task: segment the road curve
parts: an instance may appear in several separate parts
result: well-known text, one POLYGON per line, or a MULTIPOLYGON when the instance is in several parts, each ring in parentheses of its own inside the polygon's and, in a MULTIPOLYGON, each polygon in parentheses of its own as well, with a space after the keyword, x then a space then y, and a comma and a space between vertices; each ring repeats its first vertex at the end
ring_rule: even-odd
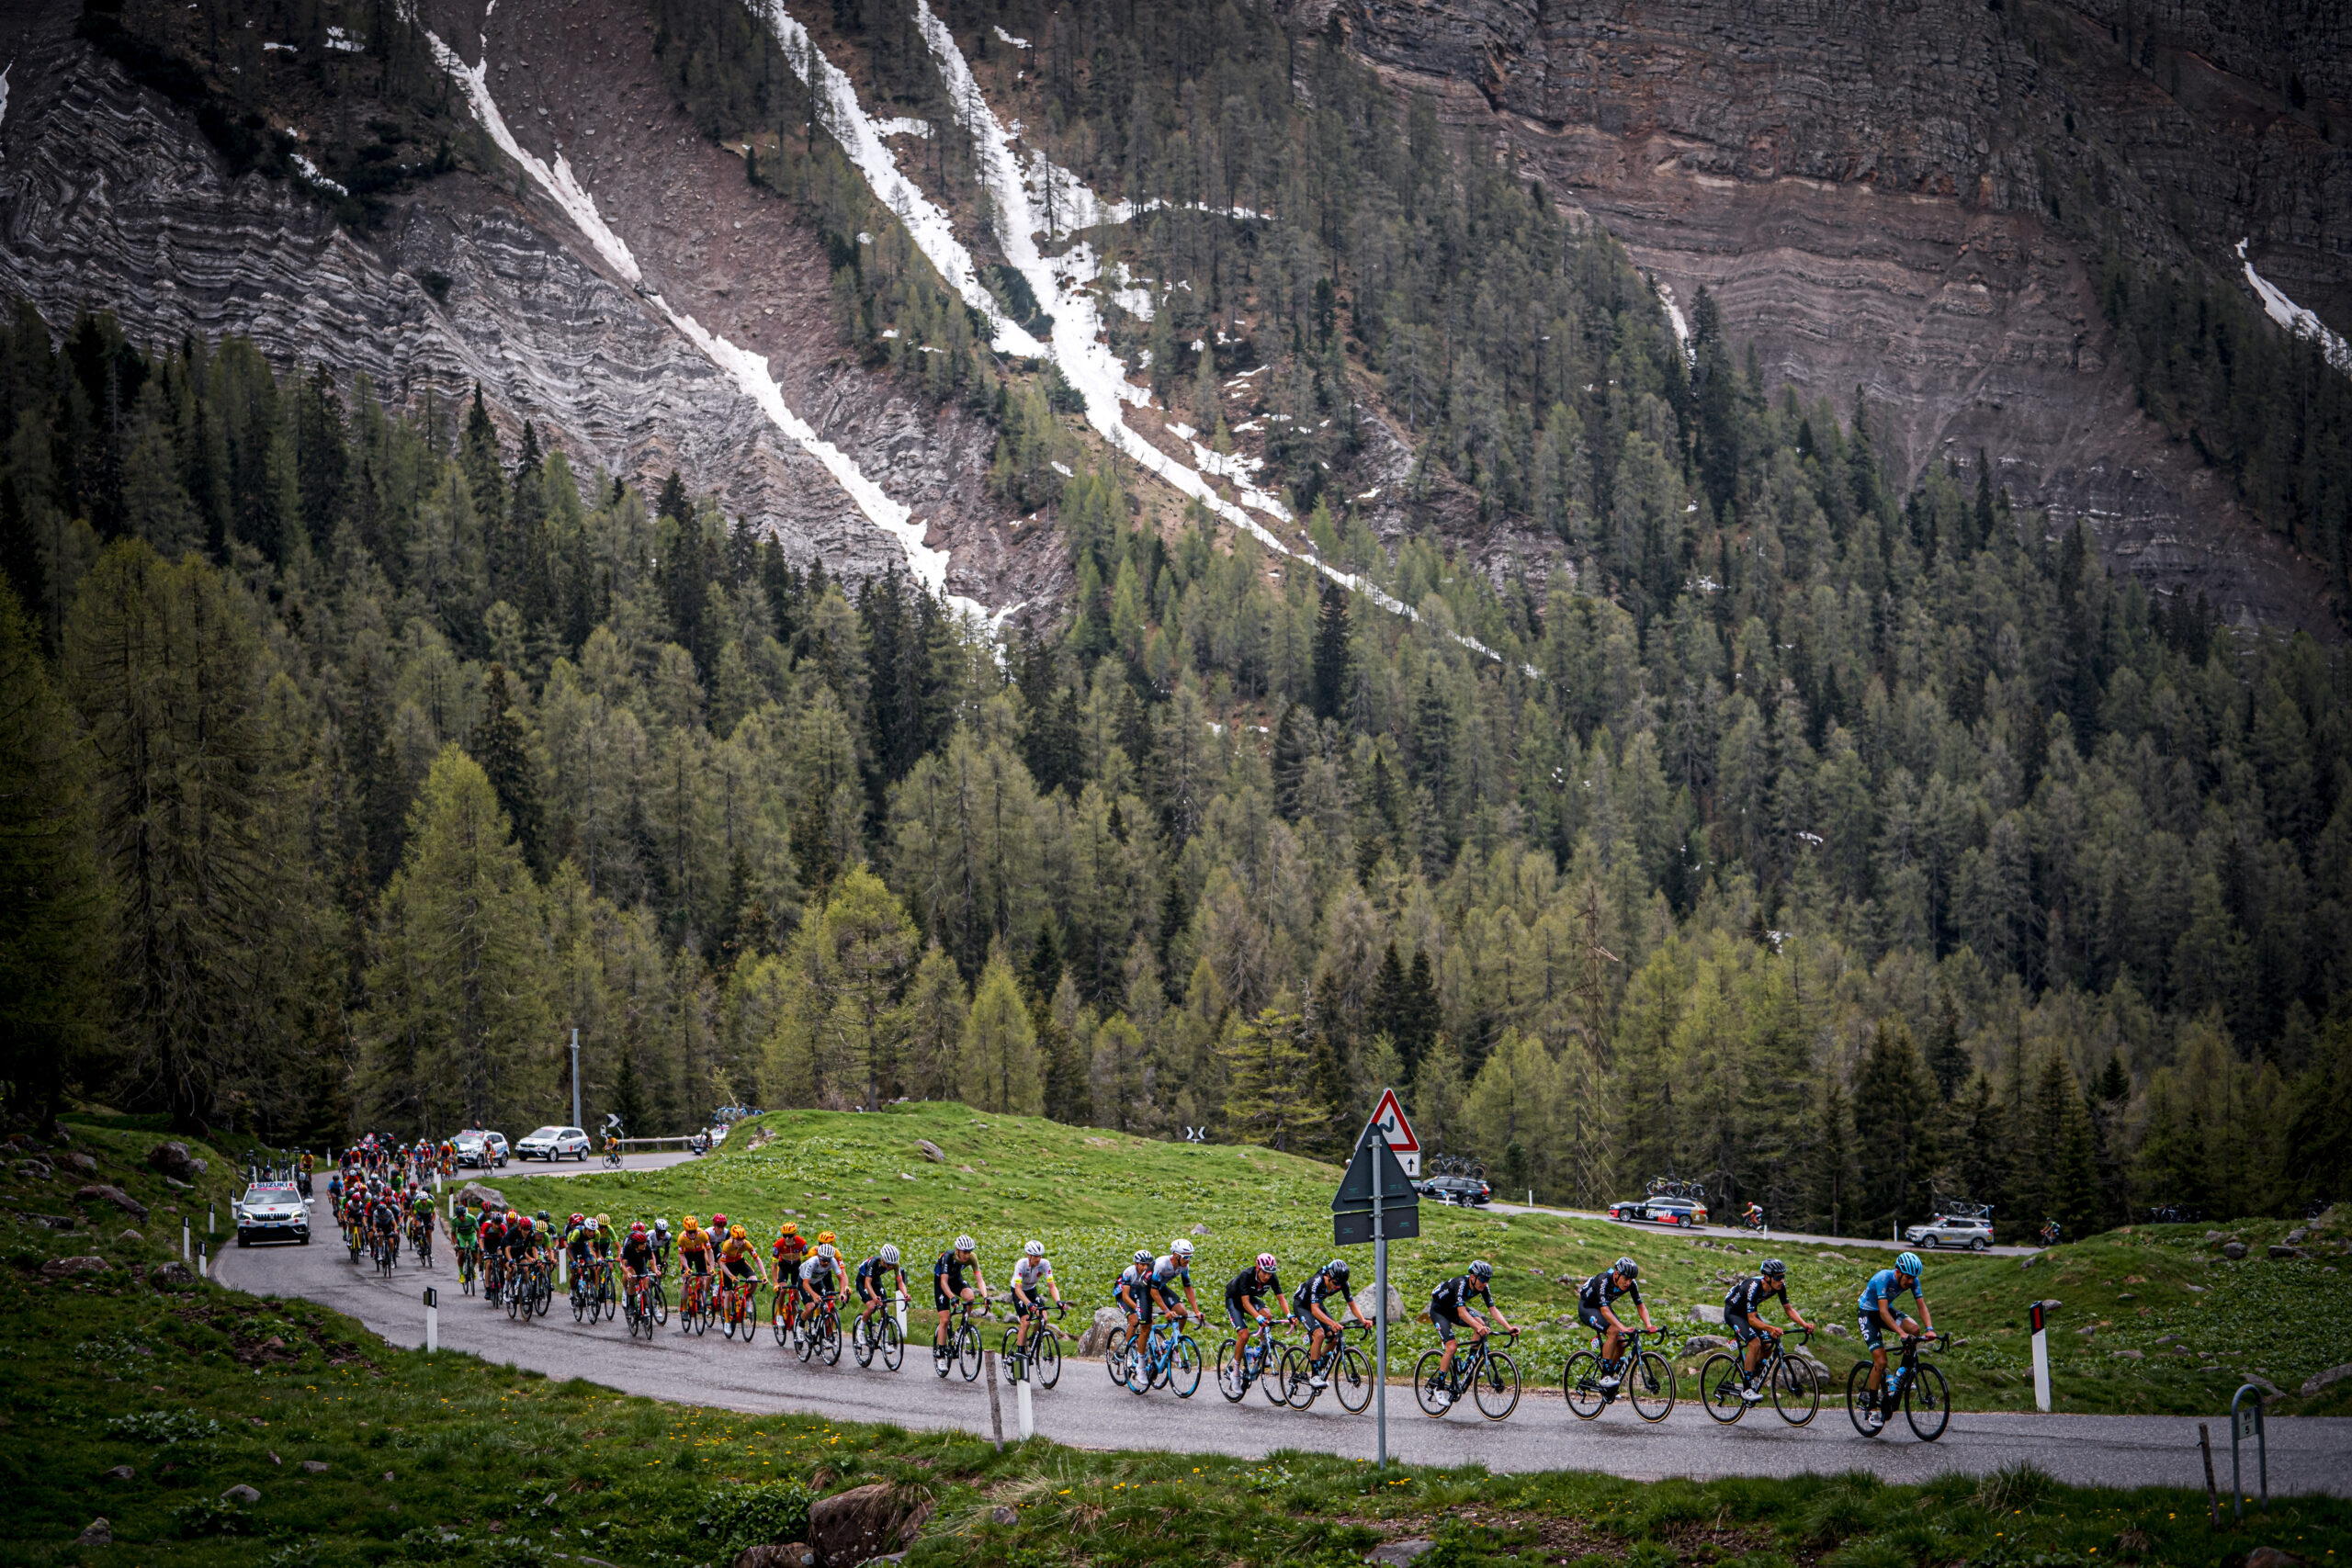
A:
MULTIPOLYGON (((1921 1444, 1905 1432, 1863 1439, 1829 1396, 1809 1427, 1788 1428, 1766 1406, 1724 1429, 1687 1401, 1655 1427, 1617 1407, 1589 1424, 1573 1419, 1556 1391, 1532 1386, 1511 1420, 1491 1425, 1470 1414, 1429 1420, 1399 1382, 1388 1391, 1390 1453, 1411 1462, 1442 1464, 1477 1461, 1498 1472, 1586 1468, 1638 1479, 1871 1471, 1889 1482, 1917 1483, 1952 1470, 1976 1473, 2028 1460, 2064 1482, 2087 1485, 2202 1487, 2203 1472, 2193 1417, 1957 1414, 1939 1442, 1921 1444)), ((460 1297, 446 1257, 430 1271, 404 1264, 390 1277, 350 1264, 330 1224, 317 1244, 226 1250, 215 1269, 221 1283, 255 1293, 306 1297, 354 1315, 397 1346, 422 1345, 424 1287, 440 1288, 439 1345, 559 1377, 583 1377, 627 1393, 757 1413, 798 1412, 922 1427, 991 1431, 987 1387, 932 1375, 926 1345, 913 1345, 900 1372, 803 1364, 763 1335, 748 1347, 720 1336, 682 1337, 674 1321, 651 1342, 631 1339, 618 1322, 577 1325, 560 1299, 543 1320, 517 1324, 476 1298, 460 1297)), ((1098 1361, 1069 1360, 1056 1389, 1035 1394, 1036 1430, 1070 1446, 1148 1448, 1255 1458, 1288 1447, 1370 1459, 1376 1451, 1372 1415, 1348 1416, 1328 1396, 1305 1413, 1268 1406, 1257 1393, 1228 1406, 1208 1372, 1189 1402, 1160 1390, 1141 1398, 1110 1383, 1098 1361)), ((2273 1420, 2272 1490, 2352 1495, 2352 1418, 2273 1420)), ((1531 1385, 1557 1374, 1549 1365, 1523 1369, 1531 1385)), ((1001 1414, 1009 1436, 1016 1419, 1008 1390, 1001 1414)), ((2217 1442, 2226 1442, 2226 1422, 2218 1412, 2212 1422, 2217 1442)), ((1224 1335, 1202 1333, 1208 1358, 1224 1335)))
MULTIPOLYGON (((1759 1250, 1769 1250, 1776 1245, 1832 1249, 1875 1248, 1889 1251, 1904 1250, 1909 1244, 1891 1239, 1883 1240, 1781 1231, 1758 1233, 1734 1226, 1712 1225, 1697 1226, 1628 1224, 1627 1229, 1728 1240, 1743 1238, 1759 1250)), ((1532 1206, 1495 1201, 1485 1206, 1488 1212, 1506 1214, 1532 1214, 1610 1222, 1611 1218, 1605 1213, 1538 1205, 1532 1206)), ((2043 1249, 2037 1247, 1996 1245, 1984 1249, 1988 1256, 2024 1257, 2043 1249)), ((1911 1248, 1932 1253, 1942 1249, 1922 1247, 1911 1248)))

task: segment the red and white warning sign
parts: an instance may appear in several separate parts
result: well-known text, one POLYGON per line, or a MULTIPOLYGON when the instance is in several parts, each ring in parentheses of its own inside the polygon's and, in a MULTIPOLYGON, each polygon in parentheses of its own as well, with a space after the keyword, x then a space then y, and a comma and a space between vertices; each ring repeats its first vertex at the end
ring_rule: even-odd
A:
POLYGON ((1372 1124, 1378 1128, 1408 1177, 1418 1177, 1420 1146, 1393 1088, 1385 1089, 1372 1120, 1372 1124))

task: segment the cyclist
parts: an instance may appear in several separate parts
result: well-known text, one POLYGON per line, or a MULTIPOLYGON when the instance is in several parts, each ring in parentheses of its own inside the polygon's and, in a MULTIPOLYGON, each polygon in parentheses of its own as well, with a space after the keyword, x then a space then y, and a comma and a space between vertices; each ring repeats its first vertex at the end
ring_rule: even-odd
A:
POLYGON ((401 1208, 389 1190, 379 1190, 368 1208, 368 1228, 372 1236, 379 1240, 388 1239, 397 1245, 401 1208))
MULTIPOLYGON (((1291 1297, 1292 1316, 1311 1325, 1309 1358, 1319 1365, 1328 1337, 1335 1341, 1343 1332, 1343 1327, 1322 1303, 1336 1295, 1346 1301, 1348 1313, 1358 1324, 1369 1328, 1374 1325, 1348 1293, 1350 1268, 1344 1259, 1335 1258, 1305 1281, 1291 1297)), ((1318 1369, 1309 1382, 1312 1388, 1318 1390, 1328 1387, 1328 1377, 1318 1369)))
POLYGON ((1744 1218, 1751 1227, 1759 1228, 1763 1225, 1764 1213, 1758 1203, 1751 1200, 1744 1210, 1744 1218))
POLYGON ((858 1264, 854 1275, 856 1296, 861 1304, 857 1321, 861 1328, 873 1322, 902 1282, 899 1268, 900 1254, 895 1245, 884 1245, 879 1252, 858 1264), (889 1284, 886 1289, 885 1275, 888 1277, 889 1284))
POLYGON ((836 1247, 829 1241, 821 1241, 801 1266, 797 1284, 806 1308, 806 1320, 813 1338, 825 1306, 833 1301, 839 1292, 842 1277, 836 1247))
POLYGON ((975 1255, 976 1242, 969 1235, 960 1235, 950 1250, 942 1253, 934 1262, 934 1303, 938 1317, 933 1348, 934 1369, 944 1379, 955 1349, 949 1329, 950 1312, 964 1302, 984 1299, 988 1291, 975 1255), (971 1270, 968 1283, 966 1278, 966 1269, 971 1270))
POLYGON ((534 1235, 535 1224, 528 1215, 511 1216, 504 1234, 506 1287, 510 1292, 521 1289, 525 1276, 531 1263, 539 1254, 539 1238, 534 1235))
POLYGON ((501 1298, 507 1224, 506 1210, 485 1210, 481 1218, 478 1236, 485 1275, 484 1294, 487 1301, 496 1303, 501 1298))
POLYGON ((455 1154, 453 1143, 446 1139, 439 1145, 438 1155, 438 1168, 444 1175, 453 1174, 455 1168, 455 1154))
POLYGON ((478 1247, 482 1217, 478 1206, 480 1201, 477 1198, 461 1206, 448 1224, 453 1248, 458 1255, 461 1269, 478 1247))
MULTIPOLYGON (((676 1244, 682 1275, 687 1282, 681 1297, 682 1319, 694 1290, 693 1281, 697 1279, 707 1280, 714 1266, 716 1249, 709 1235, 700 1228, 695 1215, 684 1216, 676 1244)), ((686 1331, 682 1322, 682 1333, 686 1331)))
POLYGON ((1008 1371, 1008 1380, 1018 1382, 1018 1369, 1035 1335, 1042 1328, 1043 1303, 1037 1297, 1040 1285, 1050 1293, 1056 1307, 1063 1303, 1041 1240, 1030 1239, 1024 1246, 1023 1256, 1012 1269, 1011 1289, 1019 1323, 1015 1349, 1008 1371))
POLYGON ((1814 1326, 1797 1311, 1786 1290, 1786 1264, 1777 1258, 1767 1258, 1759 1264, 1758 1275, 1736 1281, 1724 1301, 1724 1321, 1742 1348, 1742 1366, 1747 1376, 1740 1390, 1743 1401, 1751 1404, 1762 1400, 1763 1393, 1751 1382, 1764 1354, 1765 1336, 1779 1341, 1784 1330, 1766 1323, 1760 1315, 1763 1306, 1777 1296, 1788 1320, 1808 1330, 1814 1326))
POLYGON ((625 1291, 633 1291, 641 1281, 661 1277, 662 1268, 653 1242, 644 1223, 640 1220, 634 1223, 618 1253, 625 1291))
POLYGON ((1883 1338, 1883 1329, 1891 1328, 1905 1338, 1932 1332, 1932 1320, 1919 1288, 1924 1266, 1917 1254, 1906 1250, 1899 1255, 1893 1268, 1879 1270, 1870 1277, 1859 1300, 1859 1328, 1864 1343, 1871 1348, 1872 1366, 1862 1406, 1866 1413, 1876 1412, 1880 1392, 1885 1375, 1887 1353, 1883 1338), (1920 1310, 1917 1323, 1895 1312, 1894 1300, 1907 1290, 1920 1310))
POLYGON ((1625 1330, 1612 1305, 1617 1297, 1628 1294, 1640 1315, 1645 1331, 1656 1332, 1638 1287, 1639 1264, 1629 1257, 1621 1257, 1611 1269, 1586 1280, 1578 1293, 1577 1320, 1603 1336, 1604 1375, 1599 1382, 1603 1391, 1613 1391, 1620 1382, 1615 1364, 1625 1330))
MULTIPOLYGON (((1446 1280, 1431 1293, 1430 1309, 1442 1343, 1442 1372, 1449 1374, 1456 1348, 1455 1330, 1465 1327, 1481 1342, 1489 1332, 1485 1319, 1469 1305, 1473 1300, 1482 1301, 1498 1325, 1510 1332, 1513 1327, 1491 1297, 1492 1265, 1482 1259, 1473 1261, 1464 1274, 1446 1280)), ((1451 1403, 1451 1395, 1442 1389, 1437 1394, 1441 1409, 1451 1403)))
POLYGON ((673 1244, 673 1238, 666 1217, 657 1217, 654 1223, 652 1239, 657 1264, 666 1267, 673 1244))
POLYGON ((571 1273, 576 1280, 585 1281, 590 1275, 595 1258, 594 1232, 584 1215, 575 1213, 571 1217, 564 1235, 563 1243, 571 1273))
POLYGON ((1142 1328, 1148 1332, 1154 1311, 1161 1308, 1178 1314, 1180 1323, 1184 1317, 1202 1317, 1189 1276, 1189 1266, 1193 1251, 1193 1243, 1181 1236, 1171 1241, 1170 1253, 1155 1260, 1146 1282, 1145 1309, 1142 1314, 1142 1328), (1177 1297, 1181 1289, 1182 1302, 1177 1297))
POLYGON ((1139 1321, 1147 1320, 1148 1312, 1148 1283, 1155 1259, 1150 1250, 1139 1249, 1133 1254, 1130 1267, 1122 1271, 1114 1287, 1114 1299, 1125 1313, 1127 1332, 1130 1344, 1134 1344, 1139 1321))
POLYGON ((788 1337, 797 1337, 797 1288, 801 1267, 808 1256, 807 1242, 800 1236, 794 1222, 786 1219, 781 1223, 777 1236, 770 1249, 770 1281, 776 1292, 775 1301, 786 1322, 788 1337))
POLYGON ((749 1241, 746 1227, 739 1224, 728 1227, 719 1247, 720 1264, 729 1276, 743 1288, 744 1298, 747 1303, 754 1303, 759 1278, 753 1244, 749 1241))
POLYGON ((1254 1376, 1261 1354, 1250 1339, 1251 1332, 1260 1325, 1282 1320, 1263 1304, 1270 1296, 1279 1308, 1286 1297, 1278 1279, 1278 1260, 1272 1253, 1262 1252, 1230 1280, 1225 1290, 1225 1305, 1229 1324, 1242 1343, 1245 1359, 1254 1376))

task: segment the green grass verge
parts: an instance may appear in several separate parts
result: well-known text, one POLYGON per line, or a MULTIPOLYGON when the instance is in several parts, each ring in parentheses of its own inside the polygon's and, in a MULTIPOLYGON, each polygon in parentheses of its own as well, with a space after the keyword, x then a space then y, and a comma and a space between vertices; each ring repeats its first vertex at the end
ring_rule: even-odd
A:
MULTIPOLYGON (((1066 1296, 1090 1308, 1102 1303, 1136 1247, 1160 1249, 1198 1224, 1195 1287, 1213 1314, 1224 1282, 1262 1247, 1281 1257, 1286 1283, 1334 1253, 1328 1208, 1340 1174, 1334 1167, 1251 1147, 1169 1144, 1027 1118, 979 1115, 960 1105, 919 1104, 874 1114, 775 1112, 739 1128, 718 1154, 660 1171, 544 1179, 511 1167, 496 1186, 526 1208, 611 1213, 616 1220, 724 1211, 768 1237, 783 1217, 835 1229, 855 1257, 888 1240, 903 1250, 921 1306, 930 1260, 960 1231, 974 1235, 992 1284, 1032 1235, 1046 1243, 1066 1296), (947 1156, 935 1164, 918 1152, 926 1138, 947 1156)), ((2304 1259, 2275 1262, 2265 1250, 2291 1228, 2284 1222, 2250 1222, 2225 1231, 2251 1244, 2247 1259, 2229 1263, 2201 1226, 2144 1228, 2090 1238, 2036 1258, 1932 1255, 1927 1290, 1939 1324, 1965 1341, 1940 1359, 1963 1409, 2022 1410, 2033 1407, 2027 1306, 2036 1297, 2060 1300, 2052 1342, 2058 1409, 2084 1413, 2222 1413, 2245 1373, 2263 1375, 2291 1397, 2313 1372, 2352 1359, 2333 1301, 2352 1280, 2331 1215, 2304 1259)), ((1585 1335, 1572 1326, 1573 1294, 1555 1280, 1587 1277, 1624 1251, 1640 1260, 1652 1314, 1682 1335, 1698 1332, 1688 1309, 1719 1307, 1727 1279, 1752 1267, 1767 1248, 1743 1240, 1724 1247, 1651 1229, 1546 1215, 1507 1216, 1423 1205, 1421 1239, 1392 1247, 1392 1272, 1409 1313, 1424 1310, 1430 1289, 1478 1256, 1495 1262, 1497 1301, 1514 1322, 1535 1326, 1520 1359, 1531 1381, 1549 1380, 1585 1335)), ((1851 1330, 1860 1286, 1886 1253, 1773 1244, 1791 1268, 1792 1297, 1813 1320, 1851 1330)), ((1851 1336, 1815 1337, 1839 1395, 1858 1352, 1851 1336)), ((2290 1397, 2281 1412, 2352 1413, 2352 1379, 2304 1404, 2290 1397)), ((1436 1341, 1426 1325, 1408 1324, 1394 1346, 1404 1368, 1436 1341)), ((1348 1249, 1360 1282, 1369 1280, 1370 1248, 1348 1249)), ((926 1313, 916 1312, 910 1328, 927 1340, 926 1313)))
POLYGON ((751 1541, 797 1533, 811 1496, 876 1479, 924 1489, 937 1506, 910 1568, 1043 1568, 1057 1564, 1330 1565, 1358 1562, 1382 1539, 1434 1537, 1430 1565, 1725 1563, 1871 1568, 1915 1562, 1996 1568, 2139 1562, 2220 1566, 2267 1542, 2315 1564, 2352 1556, 2352 1503, 2285 1498, 2241 1532, 2209 1532, 2199 1496, 2174 1491, 2099 1492, 2061 1487, 2032 1472, 1903 1488, 1860 1477, 1643 1483, 1583 1473, 1490 1474, 1479 1467, 1374 1470, 1365 1462, 1292 1450, 1260 1461, 1017 1444, 1002 1452, 971 1437, 667 1404, 456 1356, 392 1349, 351 1320, 311 1303, 266 1301, 212 1288, 165 1295, 118 1278, 54 1281, 18 1269, 0 1272, 0 1357, 10 1395, 0 1419, 0 1564, 339 1568, 415 1563, 651 1568, 726 1562, 751 1541), (113 1545, 74 1544, 98 1516, 111 1522, 113 1545), (222 1500, 240 1484, 258 1499, 222 1500))

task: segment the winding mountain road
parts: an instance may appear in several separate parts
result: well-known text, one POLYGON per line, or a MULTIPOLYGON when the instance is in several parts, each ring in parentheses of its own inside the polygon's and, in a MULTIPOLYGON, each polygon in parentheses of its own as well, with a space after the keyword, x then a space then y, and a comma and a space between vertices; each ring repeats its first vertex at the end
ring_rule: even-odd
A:
MULTIPOLYGON (((2064 1482, 2088 1485, 2202 1487, 2195 1418, 1957 1413, 1939 1443, 1918 1443, 1903 1427, 1873 1440, 1858 1436, 1830 1395, 1809 1427, 1789 1428, 1766 1405, 1724 1429, 1686 1399, 1665 1422, 1648 1427, 1620 1407, 1588 1424, 1572 1418, 1556 1391, 1540 1386, 1557 1368, 1524 1367, 1531 1386, 1513 1417, 1497 1425, 1463 1413, 1438 1422, 1421 1416, 1401 1382, 1390 1386, 1390 1452, 1413 1463, 1483 1462, 1497 1472, 1579 1468, 1644 1479, 1871 1471, 1889 1482, 1920 1482, 1947 1472, 1982 1472, 2027 1460, 2064 1482)), ((650 1342, 632 1339, 617 1320, 578 1325, 560 1298, 546 1318, 522 1324, 458 1291, 446 1258, 431 1271, 404 1265, 389 1277, 352 1264, 323 1215, 324 1234, 314 1245, 227 1249, 215 1268, 221 1283, 256 1293, 306 1297, 354 1315, 396 1346, 422 1345, 424 1287, 439 1288, 439 1345, 559 1377, 584 1377, 629 1393, 757 1413, 790 1412, 989 1434, 991 1417, 986 1386, 933 1375, 926 1345, 912 1345, 900 1372, 803 1363, 763 1335, 747 1347, 718 1335, 681 1336, 675 1319, 650 1342)), ((1350 1416, 1327 1397, 1304 1413, 1271 1406, 1256 1393, 1231 1405, 1217 1394, 1212 1371, 1188 1402, 1161 1390, 1140 1398, 1109 1382, 1099 1361, 1070 1359, 1057 1388, 1035 1394, 1036 1430, 1072 1447, 1144 1447, 1255 1458, 1290 1447, 1370 1459, 1376 1440, 1371 1414, 1350 1416)), ((2299 1418, 2270 1422, 2272 1491, 2352 1494, 2352 1419, 2299 1418)), ((2227 1479, 2226 1418, 2211 1418, 2222 1476, 2227 1479)), ((1016 1417, 1008 1390, 1001 1416, 1009 1433, 1016 1417)), ((1224 1335, 1201 1331, 1209 1358, 1224 1335)))

